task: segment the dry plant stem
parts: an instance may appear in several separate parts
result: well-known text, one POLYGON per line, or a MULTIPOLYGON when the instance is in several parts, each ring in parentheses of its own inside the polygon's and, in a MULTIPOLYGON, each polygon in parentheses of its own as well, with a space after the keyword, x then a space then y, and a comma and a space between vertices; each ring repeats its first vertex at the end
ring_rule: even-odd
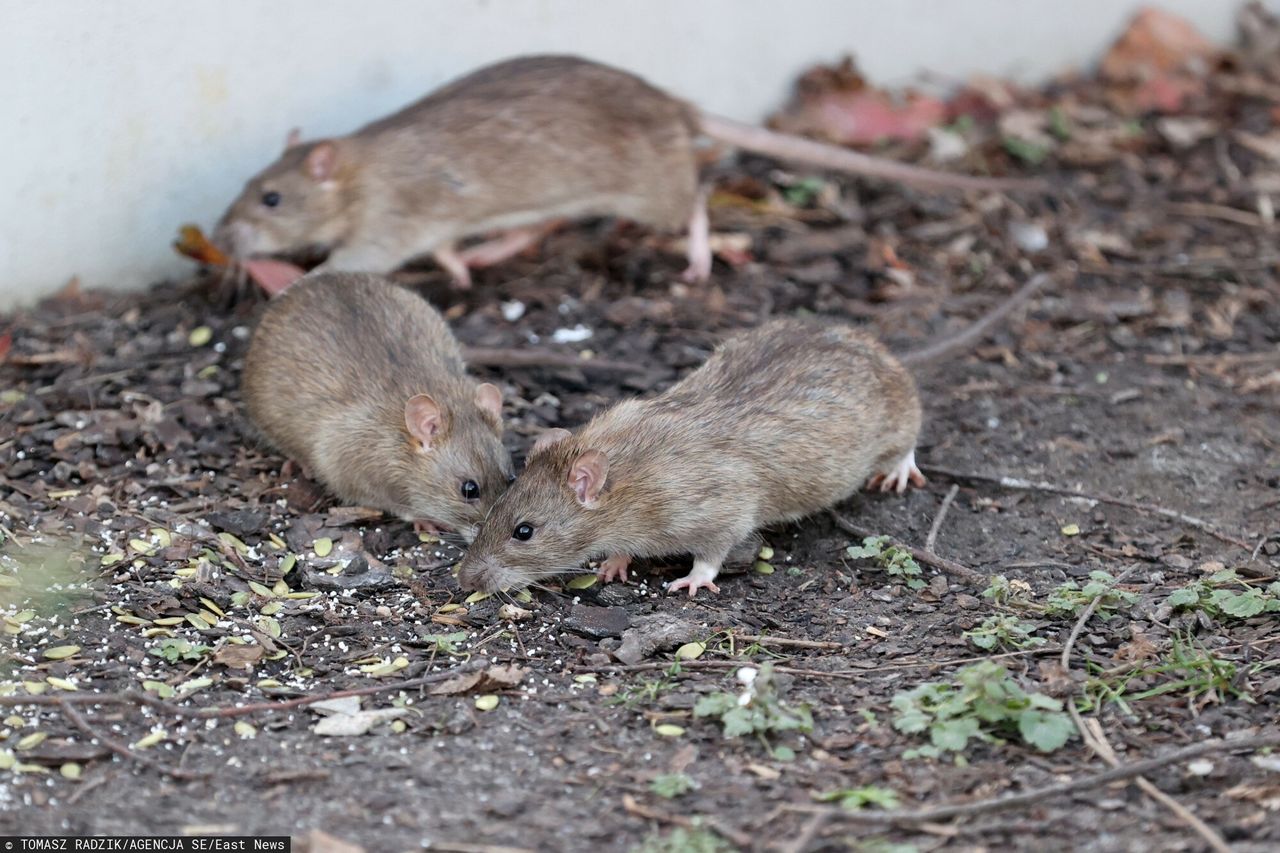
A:
POLYGON ((207 778, 209 774, 169 767, 156 760, 138 753, 125 744, 110 737, 93 727, 65 697, 53 697, 61 700, 58 704, 62 713, 72 724, 89 738, 100 742, 122 758, 132 761, 175 779, 182 780, 194 780, 207 778))
POLYGON ((1044 482, 1033 482, 1015 478, 966 473, 929 465, 921 465, 921 470, 928 474, 942 476, 954 480, 988 483, 1007 489, 1021 491, 1044 492, 1132 509, 1140 513, 1160 515, 1194 527, 1219 540, 1248 550, 1252 550, 1252 545, 1218 530, 1210 522, 1153 504, 1144 504, 1104 494, 1092 494, 1062 487, 1044 482))
POLYGON ((983 336, 997 323, 1029 299, 1052 278, 1046 273, 1040 273, 1035 275, 1026 283, 1006 299, 984 315, 977 321, 954 336, 929 347, 903 355, 900 359, 905 365, 916 365, 932 361, 960 349, 969 347, 983 336))
POLYGON ((813 815, 794 839, 787 843, 777 845, 777 849, 782 853, 803 853, 809 846, 820 831, 831 820, 831 815, 825 811, 813 815))
POLYGON ((735 640, 747 643, 753 643, 763 646, 771 646, 826 650, 841 650, 845 648, 844 644, 831 641, 817 641, 798 639, 768 635, 746 634, 736 634, 732 635, 735 640))
MULTIPOLYGON (((890 544, 907 551, 918 561, 936 568, 976 586, 985 586, 988 579, 978 572, 930 551, 912 546, 900 540, 890 537, 890 544)), ((880 535, 874 531, 852 523, 833 510, 829 513, 835 524, 842 530, 852 535, 864 538, 880 535)))
POLYGON ((369 695, 396 690, 410 690, 452 679, 457 676, 483 668, 486 664, 482 662, 472 662, 446 671, 408 680, 300 697, 294 699, 234 706, 198 708, 188 708, 172 704, 167 701, 136 690, 100 694, 80 693, 63 696, 0 696, 0 707, 31 705, 55 705, 61 707, 85 704, 99 705, 112 704, 144 705, 174 716, 205 719, 238 717, 265 711, 283 711, 331 699, 369 695))
POLYGON ((941 504, 928 533, 924 547, 926 551, 933 552, 942 524, 959 489, 958 484, 953 484, 941 504))
POLYGON ((833 821, 882 826, 920 823, 966 817, 1034 804, 1059 796, 1099 787, 1114 782, 1128 780, 1170 765, 1220 751, 1251 750, 1280 746, 1280 731, 1250 737, 1204 741, 1156 757, 1119 766, 1103 772, 1017 794, 972 802, 948 804, 932 808, 908 810, 851 812, 838 807, 798 805, 794 804, 783 806, 788 812, 809 814, 828 813, 833 821))
POLYGON ((643 372, 646 368, 643 364, 613 361, 594 358, 584 358, 575 354, 553 352, 542 350, 522 350, 497 348, 467 347, 464 351, 464 359, 469 365, 491 367, 544 367, 577 368, 588 371, 611 372, 643 372))
MULTIPOLYGON (((696 829, 698 825, 690 818, 650 808, 642 804, 630 795, 624 795, 623 800, 624 811, 638 817, 676 825, 688 829, 696 829)), ((703 823, 744 850, 753 848, 753 839, 746 834, 725 825, 720 821, 713 818, 704 818, 703 823)))
MULTIPOLYGON (((1230 853, 1230 848, 1218 833, 1201 820, 1187 808, 1159 789, 1141 774, 1133 780, 1143 792, 1172 812, 1195 832, 1213 849, 1219 853, 1230 853)), ((1121 766, 1097 718, 1088 721, 1088 726, 1073 703, 1068 702, 1067 709, 1086 745, 1105 762, 1113 768, 1121 766)), ((1064 671, 1069 671, 1071 653, 1078 638, 1084 627, 1095 612, 1101 599, 1099 594, 1093 598, 1077 620, 1063 648, 1060 661, 1064 671)), ((1116 577, 1117 584, 1137 569, 1135 564, 1116 577)))

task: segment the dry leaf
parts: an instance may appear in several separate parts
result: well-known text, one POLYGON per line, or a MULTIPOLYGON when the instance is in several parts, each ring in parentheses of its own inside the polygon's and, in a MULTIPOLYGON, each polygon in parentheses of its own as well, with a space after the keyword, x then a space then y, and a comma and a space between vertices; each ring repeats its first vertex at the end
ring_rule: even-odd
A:
POLYGON ((233 669, 251 669, 261 661, 265 651, 262 646, 249 644, 241 645, 228 644, 221 647, 214 653, 212 662, 233 669))

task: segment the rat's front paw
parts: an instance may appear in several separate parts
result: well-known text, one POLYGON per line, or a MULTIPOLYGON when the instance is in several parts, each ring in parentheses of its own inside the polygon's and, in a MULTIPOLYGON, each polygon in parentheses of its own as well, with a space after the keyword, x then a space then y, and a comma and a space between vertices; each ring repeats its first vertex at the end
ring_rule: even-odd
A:
POLYGON ((632 557, 625 555, 615 554, 603 561, 597 569, 597 576, 601 582, 609 582, 615 580, 619 580, 625 583, 628 579, 628 569, 632 557))
POLYGON ((442 525, 438 522, 427 519, 418 519, 413 522, 415 532, 438 536, 443 534, 452 532, 450 528, 442 525))

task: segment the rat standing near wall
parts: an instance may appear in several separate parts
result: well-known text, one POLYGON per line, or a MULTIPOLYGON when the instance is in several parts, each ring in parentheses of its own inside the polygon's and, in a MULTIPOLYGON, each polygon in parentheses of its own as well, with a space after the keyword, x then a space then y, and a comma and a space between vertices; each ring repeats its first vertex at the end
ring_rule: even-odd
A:
POLYGON ((239 261, 316 246, 329 252, 322 269, 389 273, 414 257, 429 254, 463 287, 470 285, 469 268, 497 264, 538 239, 537 224, 564 217, 619 216, 660 229, 689 228, 689 280, 705 279, 711 268, 708 222, 693 141, 701 134, 756 152, 817 167, 937 187, 992 189, 1038 186, 1035 182, 961 176, 902 164, 712 116, 626 72, 584 59, 564 56, 532 56, 493 64, 448 84, 419 101, 348 136, 303 143, 292 133, 282 157, 251 179, 220 221, 213 240, 239 261), (498 230, 504 235, 460 252, 458 240, 498 230))

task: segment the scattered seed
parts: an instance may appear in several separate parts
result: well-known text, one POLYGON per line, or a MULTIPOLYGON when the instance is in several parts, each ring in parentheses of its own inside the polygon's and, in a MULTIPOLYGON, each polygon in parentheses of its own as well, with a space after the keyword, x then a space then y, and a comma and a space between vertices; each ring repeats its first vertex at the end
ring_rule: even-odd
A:
POLYGON ((481 711, 491 711, 498 707, 501 698, 495 694, 486 694, 477 697, 475 700, 475 707, 481 711))
POLYGON ((48 649, 43 652, 43 657, 50 660, 61 660, 69 658, 75 655, 81 651, 81 647, 77 645, 65 645, 55 647, 48 649))
POLYGON ((60 770, 61 775, 68 780, 76 781, 80 779, 82 774, 82 766, 74 762, 68 762, 61 765, 60 770))
POLYGON ((684 728, 674 724, 666 723, 657 725, 654 730, 658 734, 664 737, 677 737, 682 736, 685 732, 684 728))
POLYGON ((322 558, 327 556, 331 553, 333 546, 332 538, 324 537, 316 540, 313 544, 313 549, 316 556, 322 558))

